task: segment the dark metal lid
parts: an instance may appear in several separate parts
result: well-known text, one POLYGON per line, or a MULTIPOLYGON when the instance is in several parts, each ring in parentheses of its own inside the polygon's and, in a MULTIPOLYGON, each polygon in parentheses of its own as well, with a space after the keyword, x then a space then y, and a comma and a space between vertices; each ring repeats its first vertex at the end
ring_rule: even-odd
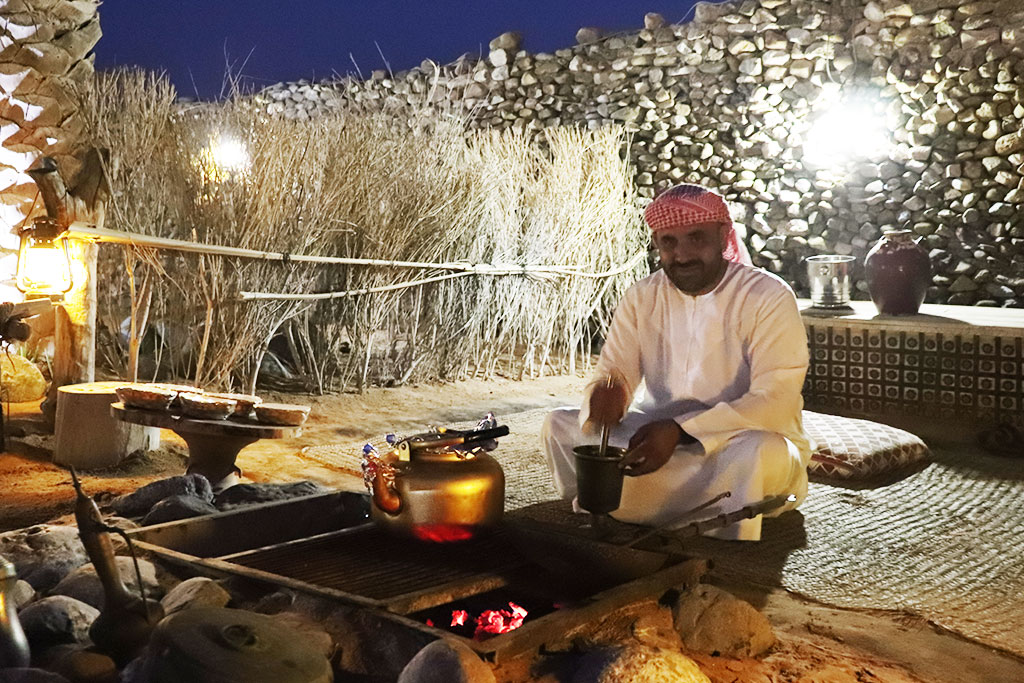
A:
POLYGON ((331 683, 333 676, 330 664, 323 654, 311 646, 301 634, 280 625, 270 616, 230 608, 195 608, 176 613, 162 620, 155 630, 149 645, 151 683, 222 683, 226 681, 244 681, 252 683, 331 683))

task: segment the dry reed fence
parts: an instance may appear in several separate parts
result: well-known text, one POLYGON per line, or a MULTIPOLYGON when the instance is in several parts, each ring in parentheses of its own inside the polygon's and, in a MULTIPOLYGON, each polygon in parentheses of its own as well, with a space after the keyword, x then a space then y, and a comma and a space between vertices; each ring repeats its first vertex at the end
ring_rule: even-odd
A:
POLYGON ((282 253, 421 262, 435 267, 402 268, 373 265, 319 265, 103 246, 100 259, 100 357, 113 372, 128 375, 141 354, 140 378, 171 377, 224 388, 254 390, 271 339, 304 391, 327 391, 383 383, 575 371, 578 357, 588 358, 593 338, 603 333, 616 301, 628 285, 646 272, 646 236, 640 221, 620 130, 551 129, 535 135, 518 132, 466 134, 462 120, 420 116, 417 124, 382 113, 352 113, 302 122, 266 117, 236 98, 215 105, 175 106, 175 92, 164 78, 133 70, 103 75, 82 99, 92 144, 111 150, 109 173, 114 193, 105 226, 123 231, 282 253), (234 137, 248 149, 249 164, 232 170, 214 166, 199 152, 219 135, 234 137), (301 298, 309 293, 341 293, 330 299, 301 298), (532 271, 524 266, 560 266, 532 271))

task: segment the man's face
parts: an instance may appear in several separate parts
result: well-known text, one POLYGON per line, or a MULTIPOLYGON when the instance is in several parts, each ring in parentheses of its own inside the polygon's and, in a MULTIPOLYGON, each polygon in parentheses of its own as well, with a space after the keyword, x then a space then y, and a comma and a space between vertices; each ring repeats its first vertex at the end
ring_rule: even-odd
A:
POLYGON ((662 229, 655 233, 652 238, 659 255, 662 267, 673 284, 684 293, 695 295, 706 293, 716 285, 724 271, 725 263, 723 252, 726 228, 725 224, 717 222, 710 222, 682 227, 662 229))

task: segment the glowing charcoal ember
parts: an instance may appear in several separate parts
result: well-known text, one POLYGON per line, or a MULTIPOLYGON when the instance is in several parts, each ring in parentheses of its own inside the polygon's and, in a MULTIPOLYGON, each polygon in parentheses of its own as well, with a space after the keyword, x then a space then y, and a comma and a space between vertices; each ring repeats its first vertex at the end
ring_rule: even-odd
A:
POLYGON ((452 613, 452 618, 450 626, 452 627, 465 625, 469 617, 469 613, 464 610, 454 610, 452 613))
POLYGON ((472 527, 468 525, 450 524, 426 524, 413 526, 413 533, 416 538, 420 540, 436 543, 441 543, 456 542, 468 540, 473 537, 474 531, 472 527))
POLYGON ((527 610, 512 602, 508 602, 510 610, 485 610, 478 618, 474 638, 481 639, 490 635, 506 633, 520 627, 528 614, 527 610))

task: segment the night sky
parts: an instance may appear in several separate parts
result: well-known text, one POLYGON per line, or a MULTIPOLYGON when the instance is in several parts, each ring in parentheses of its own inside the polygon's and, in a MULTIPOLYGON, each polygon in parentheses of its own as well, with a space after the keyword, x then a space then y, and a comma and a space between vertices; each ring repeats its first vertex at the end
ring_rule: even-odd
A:
POLYGON ((367 77, 372 70, 388 66, 395 71, 407 69, 427 58, 446 64, 464 53, 486 54, 488 41, 507 30, 519 30, 524 36, 523 47, 531 52, 548 52, 575 44, 574 34, 582 26, 597 26, 607 31, 640 30, 645 12, 660 12, 670 23, 691 19, 694 0, 646 0, 641 3, 628 0, 447 0, 393 0, 389 1, 317 0, 105 0, 99 9, 103 36, 96 48, 96 64, 99 70, 128 64, 167 73, 181 96, 214 99, 221 95, 226 73, 241 74, 244 88, 257 89, 282 81, 295 81, 303 78, 321 80, 359 70, 367 77))

